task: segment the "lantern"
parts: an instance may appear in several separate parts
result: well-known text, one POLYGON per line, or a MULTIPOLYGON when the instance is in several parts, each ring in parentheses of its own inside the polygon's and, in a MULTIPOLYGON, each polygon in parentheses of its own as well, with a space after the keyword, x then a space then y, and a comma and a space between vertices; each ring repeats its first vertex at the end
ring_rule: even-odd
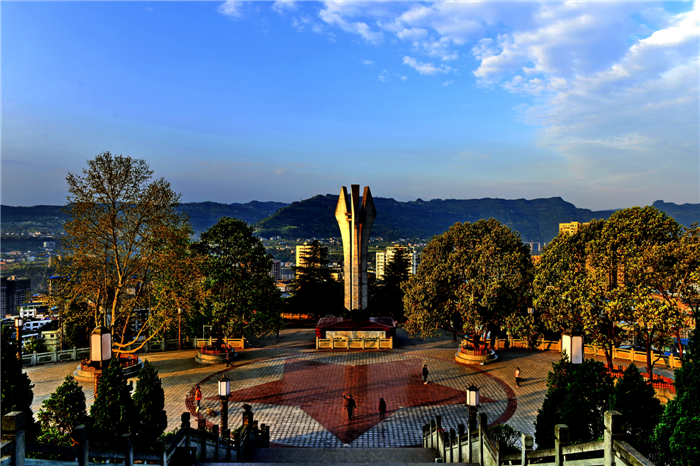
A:
POLYGON ((574 329, 567 329, 562 335, 562 340, 561 351, 563 355, 564 351, 572 364, 582 364, 584 357, 584 339, 583 334, 581 331, 574 329))

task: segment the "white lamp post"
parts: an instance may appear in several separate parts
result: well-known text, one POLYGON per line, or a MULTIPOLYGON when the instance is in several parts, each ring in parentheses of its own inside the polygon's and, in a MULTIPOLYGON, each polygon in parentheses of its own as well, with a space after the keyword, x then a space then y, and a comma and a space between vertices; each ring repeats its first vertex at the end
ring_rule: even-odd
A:
POLYGON ((562 354, 566 353, 569 359, 572 364, 582 364, 584 357, 584 337, 582 331, 575 329, 568 329, 562 333, 562 339, 561 350, 562 354))
POLYGON ((21 362, 22 358, 22 338, 21 334, 23 325, 24 323, 21 317, 14 318, 16 330, 17 353, 18 358, 21 362))
POLYGON ((218 392, 220 397, 221 405, 221 433, 222 437, 228 437, 228 398, 230 394, 230 380, 224 373, 218 382, 218 392))
POLYGON ((178 350, 182 350, 181 330, 181 325, 182 309, 178 307, 178 350))
POLYGON ((103 367, 104 361, 109 361, 112 355, 111 350, 111 335, 108 328, 101 326, 96 328, 91 332, 90 343, 90 358, 93 365, 103 367))
POLYGON ((469 417, 468 426, 470 431, 476 429, 476 415, 480 402, 479 389, 473 384, 467 388, 467 401, 469 417))

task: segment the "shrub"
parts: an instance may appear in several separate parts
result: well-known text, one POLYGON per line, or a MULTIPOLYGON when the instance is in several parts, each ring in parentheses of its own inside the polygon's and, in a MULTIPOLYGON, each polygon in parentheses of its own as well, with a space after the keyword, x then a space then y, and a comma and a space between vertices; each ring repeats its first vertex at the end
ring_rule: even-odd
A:
POLYGON ((130 432, 135 420, 135 412, 134 403, 131 397, 131 392, 133 387, 131 383, 127 384, 127 380, 116 358, 112 358, 109 365, 103 372, 99 385, 96 399, 91 407, 90 414, 93 421, 93 427, 96 435, 91 436, 100 448, 116 449, 121 447, 121 436, 130 432))
POLYGON ((136 411, 137 419, 134 431, 135 432, 137 441, 140 446, 151 446, 161 435, 164 431, 167 425, 167 417, 164 408, 165 399, 161 381, 155 368, 147 361, 145 361, 139 375, 133 399, 136 411))

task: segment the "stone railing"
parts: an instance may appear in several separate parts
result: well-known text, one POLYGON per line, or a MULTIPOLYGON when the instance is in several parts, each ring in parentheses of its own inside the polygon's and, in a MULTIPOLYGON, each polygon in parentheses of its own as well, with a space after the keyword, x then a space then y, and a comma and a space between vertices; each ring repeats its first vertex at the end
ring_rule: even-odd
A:
POLYGON ((281 316, 283 319, 292 320, 308 320, 315 319, 315 315, 311 314, 293 313, 282 313, 281 316))
POLYGON ((430 424, 423 427, 423 447, 434 449, 444 463, 466 462, 486 466, 519 465, 537 464, 543 466, 610 466, 615 465, 638 466, 654 466, 652 462, 623 440, 625 431, 622 416, 618 411, 609 411, 604 414, 605 431, 603 440, 570 446, 569 430, 566 425, 560 424, 555 426, 555 448, 533 450, 533 436, 524 434, 521 438, 521 453, 507 453, 505 444, 496 442, 486 433, 487 417, 485 413, 478 413, 478 429, 473 421, 468 432, 462 423, 458 425, 458 430, 450 429, 449 433, 441 426, 441 419, 438 415, 430 424))
POLYGON ((316 337, 316 349, 362 349, 393 349, 393 337, 387 338, 346 338, 342 337, 338 338, 320 338, 316 337))
POLYGON ((24 414, 20 412, 12 412, 2 417, 2 441, 0 465, 5 466, 45 465, 50 466, 66 466, 72 464, 87 466, 96 462, 113 462, 122 463, 126 466, 132 466, 136 463, 147 463, 167 466, 174 458, 181 464, 192 464, 209 461, 241 462, 247 458, 252 450, 259 447, 269 447, 270 427, 263 424, 258 428, 257 421, 252 421, 252 413, 246 413, 250 422, 244 424, 231 435, 229 430, 219 437, 219 426, 215 425, 207 431, 205 419, 198 420, 198 429, 193 429, 190 425, 190 413, 183 413, 181 417, 181 426, 177 433, 167 443, 158 441, 154 453, 134 452, 133 438, 129 434, 123 435, 123 448, 118 451, 106 451, 90 448, 90 429, 83 425, 76 427, 71 434, 76 446, 68 447, 25 442, 24 414), (69 459, 58 460, 34 459, 40 453, 59 455, 69 459))
MULTIPOLYGON (((215 343, 217 343, 217 339, 210 337, 208 338, 195 338, 194 343, 195 347, 205 354, 222 354, 222 351, 215 347, 215 343)), ((245 345, 245 338, 222 338, 222 343, 225 348, 236 349, 244 349, 245 345)))

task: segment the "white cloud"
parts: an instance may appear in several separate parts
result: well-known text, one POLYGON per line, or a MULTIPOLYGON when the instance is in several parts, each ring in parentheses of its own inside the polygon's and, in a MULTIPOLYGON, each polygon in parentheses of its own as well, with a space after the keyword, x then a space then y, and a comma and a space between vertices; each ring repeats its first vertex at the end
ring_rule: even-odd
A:
POLYGON ((361 64, 366 65, 372 65, 375 63, 371 60, 365 59, 367 60, 363 60, 362 59, 361 64))
POLYGON ((409 78, 406 76, 401 76, 399 79, 403 80, 401 81, 405 81, 409 78))
POLYGON ((454 81, 452 80, 448 80, 450 81, 447 81, 442 84, 443 86, 447 86, 452 85, 454 81))
POLYGON ((387 70, 383 70, 381 74, 379 75, 378 79, 382 82, 386 82, 390 80, 390 74, 387 70))
POLYGON ((446 65, 440 65, 438 68, 431 63, 426 63, 420 62, 413 58, 406 55, 403 59, 403 63, 413 68, 421 74, 432 75, 444 73, 448 73, 454 69, 446 65))
POLYGON ((318 13, 320 18, 329 25, 338 27, 344 31, 360 35, 366 41, 372 43, 378 43, 383 41, 383 32, 372 30, 368 24, 362 21, 352 21, 345 18, 356 16, 365 12, 361 3, 349 2, 351 3, 337 2, 326 2, 323 9, 318 13))
POLYGON ((296 0, 275 0, 272 6, 272 9, 280 13, 284 12, 286 10, 296 10, 297 8, 296 0))
POLYGON ((218 12, 226 16, 236 19, 240 18, 242 16, 241 7, 246 0, 227 0, 217 8, 218 12))

